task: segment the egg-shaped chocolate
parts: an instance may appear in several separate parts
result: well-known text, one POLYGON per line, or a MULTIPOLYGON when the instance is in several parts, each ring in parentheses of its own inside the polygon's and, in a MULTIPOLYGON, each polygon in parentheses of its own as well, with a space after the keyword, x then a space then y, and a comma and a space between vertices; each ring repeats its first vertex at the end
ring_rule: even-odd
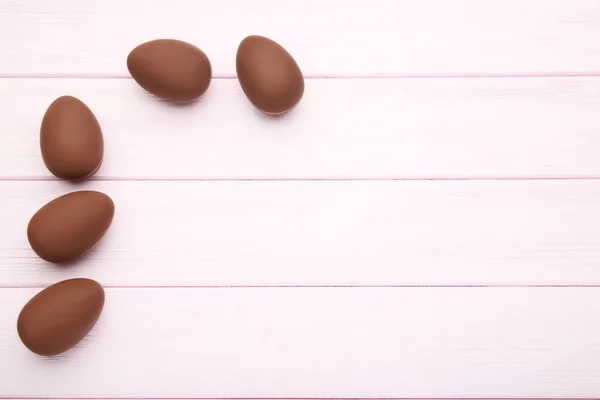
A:
POLYGON ((253 35, 245 38, 240 44, 237 52, 236 63, 236 68, 239 81, 244 92, 252 104, 264 113, 275 115, 284 113, 294 108, 303 96, 304 90, 304 80, 301 70, 290 54, 280 45, 274 41, 265 37, 253 35))
POLYGON ((53 101, 47 110, 43 118, 40 131, 40 144, 43 161, 50 172, 60 178, 70 180, 79 180, 93 175, 99 168, 103 159, 104 144, 102 130, 95 116, 88 106, 78 99, 71 96, 62 96, 53 101))
POLYGON ((28 240, 35 253, 44 260, 55 263, 66 262, 79 257, 94 247, 101 239, 111 224, 114 213, 114 204, 110 197, 100 192, 94 191, 77 191, 59 197, 49 202, 34 214, 29 223, 27 230, 28 240))
POLYGON ((204 52, 192 44, 182 41, 171 39, 158 39, 141 44, 132 50, 127 59, 127 67, 134 80, 143 88, 149 92, 165 100, 177 103, 189 103, 205 93, 211 83, 212 73, 210 61, 204 52))
POLYGON ((48 356, 57 355, 64 352, 77 344, 89 333, 96 323, 103 309, 105 298, 104 290, 98 282, 88 279, 79 278, 61 281, 42 290, 27 302, 20 313, 17 322, 17 332, 24 345, 33 352, 39 355, 48 356))

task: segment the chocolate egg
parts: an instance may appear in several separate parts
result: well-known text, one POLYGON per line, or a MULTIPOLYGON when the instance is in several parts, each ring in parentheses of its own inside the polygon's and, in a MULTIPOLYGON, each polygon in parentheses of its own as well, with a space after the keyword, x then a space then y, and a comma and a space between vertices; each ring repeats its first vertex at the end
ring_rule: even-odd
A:
POLYGON ((59 354, 73 347, 85 337, 95 325, 103 308, 105 297, 104 290, 98 282, 88 279, 71 279, 57 283, 46 288, 33 297, 23 308, 18 318, 17 329, 20 339, 27 348, 38 355, 50 356, 59 354))
POLYGON ((79 180, 93 175, 99 168, 102 162, 104 149, 102 129, 92 111, 80 100, 71 96, 61 96, 51 103, 43 118, 40 133, 40 144, 43 161, 50 172, 59 178, 71 180, 79 180))
POLYGON ((260 36, 248 36, 240 44, 237 52, 236 63, 237 75, 243 91, 254 106, 265 113, 275 115, 284 113, 295 107, 302 97, 304 90, 304 81, 302 73, 296 62, 292 57, 282 46, 270 39, 260 36))
POLYGON ((48 203, 35 213, 28 224, 27 234, 30 245, 36 254, 43 259, 50 262, 64 262, 72 260, 84 254, 94 247, 101 239, 111 224, 114 213, 114 205, 110 197, 102 193, 94 191, 80 191, 67 194, 57 198, 48 203))
POLYGON ((140 45, 131 51, 127 59, 127 65, 130 73, 134 79, 142 88, 155 95, 166 100, 177 103, 185 103, 193 101, 204 93, 208 89, 212 76, 211 64, 205 53, 198 48, 186 42, 170 39, 158 39, 140 45))

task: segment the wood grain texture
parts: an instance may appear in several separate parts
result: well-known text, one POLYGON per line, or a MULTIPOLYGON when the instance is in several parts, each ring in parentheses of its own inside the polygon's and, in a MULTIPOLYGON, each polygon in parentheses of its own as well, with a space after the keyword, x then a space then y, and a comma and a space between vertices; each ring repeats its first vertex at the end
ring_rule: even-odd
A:
POLYGON ((70 185, 57 182, 1 182, 0 190, 0 286, 43 286, 64 278, 83 276, 95 279, 105 285, 179 286, 284 285, 600 285, 600 180, 565 181, 359 181, 315 182, 302 181, 236 182, 92 182, 82 185, 70 185), (61 267, 43 262, 30 249, 26 236, 26 227, 31 216, 48 201, 64 193, 82 188, 96 189, 111 196, 116 206, 114 221, 103 241, 91 252, 74 264, 61 267))
POLYGON ((105 309, 96 327, 85 341, 62 356, 46 360, 32 354, 20 343, 13 324, 23 304, 36 293, 35 289, 0 289, 0 396, 74 397, 186 397, 274 397, 278 398, 303 397, 449 397, 600 397, 600 288, 333 288, 153 289, 107 289, 105 309))
POLYGON ((180 107, 158 101, 138 87, 133 80, 109 79, 38 79, 0 80, 0 119, 2 123, 0 173, 1 178, 52 178, 42 162, 39 146, 39 131, 42 117, 48 106, 56 97, 66 94, 77 96, 91 107, 102 125, 105 139, 105 161, 95 177, 100 178, 288 179, 305 178, 391 178, 585 177, 600 176, 600 160, 597 149, 600 145, 600 78, 422 79, 309 80, 303 101, 291 114, 277 119, 264 116, 250 105, 236 80, 216 80, 204 100, 189 106, 180 107))
POLYGON ((0 2, 0 360, 0 398, 410 398, 600 398, 600 157, 600 0, 303 0, 298 2, 271 0, 6 0, 0 2), (98 279, 107 289, 106 309, 89 337, 63 356, 47 359, 33 355, 18 341, 16 317, 24 304, 43 287, 72 276, 98 279), (116 216, 104 240, 86 257, 65 266, 50 265, 36 257, 25 238, 29 217, 48 201, 67 192, 84 188, 102 190, 115 200, 116 216), (49 103, 63 93, 77 96, 92 108, 103 127, 106 147, 104 164, 93 180, 77 185, 56 181, 43 166, 39 148, 39 123, 49 103), (194 42, 210 56, 216 78, 202 101, 180 108, 154 99, 128 78, 125 59, 132 47, 157 37, 171 37, 194 42), (243 36, 262 33, 285 45, 307 76, 305 97, 298 108, 283 118, 267 118, 252 108, 235 80, 235 52, 243 36))
POLYGON ((433 0, 308 0, 289 2, 274 0, 235 1, 161 0, 11 0, 0 3, 0 47, 2 51, 0 74, 126 74, 125 57, 133 47, 145 41, 162 37, 170 37, 192 42, 204 50, 212 61, 215 75, 231 75, 235 73, 235 54, 239 43, 246 35, 259 34, 269 36, 284 45, 297 60, 304 73, 310 75, 459 74, 578 72, 600 71, 600 50, 595 39, 600 38, 600 2, 596 0, 538 0, 534 1, 458 0, 447 1, 433 0))

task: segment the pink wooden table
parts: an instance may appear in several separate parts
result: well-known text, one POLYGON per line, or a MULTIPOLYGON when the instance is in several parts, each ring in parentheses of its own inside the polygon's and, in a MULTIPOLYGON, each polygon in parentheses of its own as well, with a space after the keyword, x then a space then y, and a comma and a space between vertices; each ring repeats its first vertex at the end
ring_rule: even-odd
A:
POLYGON ((367 398, 600 398, 600 0, 0 0, 0 398, 105 399, 367 398), (95 278, 106 287, 106 306, 97 326, 81 344, 58 358, 46 359, 33 355, 18 340, 15 321, 23 304, 43 287, 69 277, 95 278), (113 225, 99 247, 75 265, 60 269, 37 258, 27 243, 26 226, 31 214, 52 198, 83 187, 109 193, 117 208, 113 225), (93 179, 77 186, 58 181, 45 170, 39 151, 39 124, 49 103, 61 94, 75 95, 88 104, 103 125, 106 161, 93 179), (135 45, 161 36, 187 40, 202 48, 211 60, 215 77, 204 99, 185 108, 164 104, 142 91, 128 75, 124 59, 135 45), (240 40, 253 33, 277 39, 296 58, 306 77, 306 96, 293 112, 278 120, 265 117, 250 106, 235 76, 235 53, 240 40))

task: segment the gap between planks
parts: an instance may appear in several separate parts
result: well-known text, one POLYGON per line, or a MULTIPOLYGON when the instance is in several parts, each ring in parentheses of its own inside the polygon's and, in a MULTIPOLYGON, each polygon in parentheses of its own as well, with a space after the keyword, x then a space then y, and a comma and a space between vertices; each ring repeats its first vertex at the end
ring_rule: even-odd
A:
MULTIPOLYGON (((190 289, 255 289, 341 289, 391 289, 430 288, 434 289, 441 288, 450 289, 454 288, 458 289, 465 288, 564 288, 600 288, 600 284, 412 284, 380 285, 372 285, 368 284, 364 285, 320 285, 309 284, 305 285, 102 285, 104 289, 149 289, 154 290, 159 289, 179 289, 183 290, 190 289)), ((44 289, 49 285, 0 285, 0 290, 5 289, 44 289)))
MULTIPOLYGON (((572 72, 564 71, 566 72, 546 72, 520 73, 516 72, 500 73, 468 73, 446 74, 353 74, 327 75, 305 74, 304 79, 316 80, 321 79, 356 79, 354 80, 367 79, 486 79, 490 78, 494 79, 499 78, 583 78, 587 77, 594 78, 600 77, 600 71, 572 72)), ((59 73, 37 73, 33 74, 5 73, 0 73, 0 79, 133 79, 129 74, 113 74, 67 73, 63 74, 59 73)), ((237 75, 213 75, 212 80, 226 80, 237 79, 237 75)))
MULTIPOLYGON (((87 178, 86 181, 110 182, 203 182, 279 182, 277 181, 285 182, 294 181, 319 182, 382 181, 455 181, 459 182, 466 181, 577 181, 593 181, 600 180, 600 176, 542 176, 516 177, 508 176, 488 177, 484 176, 480 177, 462 177, 458 176, 454 177, 426 177, 352 177, 121 177, 99 176, 87 178)), ((62 180, 52 176, 40 177, 0 177, 0 182, 65 182, 62 180)), ((74 185, 81 184, 78 182, 70 182, 74 185)))

